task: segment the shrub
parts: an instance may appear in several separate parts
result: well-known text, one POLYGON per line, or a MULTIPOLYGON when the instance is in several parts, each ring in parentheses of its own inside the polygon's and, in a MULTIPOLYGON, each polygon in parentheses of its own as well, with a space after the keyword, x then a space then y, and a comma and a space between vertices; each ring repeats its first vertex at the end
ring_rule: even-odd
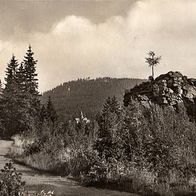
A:
POLYGON ((81 146, 78 148, 73 148, 70 153, 70 161, 69 159, 70 173, 75 177, 79 177, 82 175, 86 175, 90 171, 91 167, 95 165, 95 164, 99 159, 98 155, 97 155, 96 151, 94 151, 91 147, 87 148, 83 147, 85 146, 81 146))
POLYGON ((0 184, 0 195, 3 196, 19 196, 21 192, 22 192, 24 188, 25 182, 22 181, 22 174, 17 172, 12 162, 10 162, 5 164, 4 169, 1 170, 1 174, 0 179, 1 179, 0 184))
POLYGON ((97 159, 87 172, 82 175, 82 179, 81 179, 83 184, 88 185, 99 183, 102 182, 100 183, 105 183, 107 179, 107 166, 105 161, 101 161, 100 159, 97 159))
POLYGON ((54 193, 54 191, 49 191, 47 192, 43 190, 40 192, 36 192, 38 193, 31 194, 26 190, 25 189, 25 183, 26 182, 22 181, 22 174, 16 171, 16 169, 14 166, 12 161, 9 161, 11 162, 5 164, 4 169, 1 170, 0 181, 0 195, 3 196, 52 196, 54 193))

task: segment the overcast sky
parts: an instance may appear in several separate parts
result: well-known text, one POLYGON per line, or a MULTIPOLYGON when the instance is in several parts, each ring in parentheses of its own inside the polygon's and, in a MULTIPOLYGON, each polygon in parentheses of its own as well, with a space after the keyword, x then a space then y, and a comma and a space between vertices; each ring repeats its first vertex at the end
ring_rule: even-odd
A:
POLYGON ((150 70, 145 63, 144 59, 148 50, 153 50, 158 55, 162 56, 161 64, 156 69, 156 75, 164 73, 170 70, 177 70, 190 77, 196 77, 196 0, 0 0, 0 76, 3 81, 6 66, 14 52, 20 63, 30 43, 38 61, 37 70, 39 77, 40 91, 44 91, 52 88, 66 81, 80 78, 91 77, 91 78, 108 76, 115 77, 126 77, 147 78, 150 74, 150 70))

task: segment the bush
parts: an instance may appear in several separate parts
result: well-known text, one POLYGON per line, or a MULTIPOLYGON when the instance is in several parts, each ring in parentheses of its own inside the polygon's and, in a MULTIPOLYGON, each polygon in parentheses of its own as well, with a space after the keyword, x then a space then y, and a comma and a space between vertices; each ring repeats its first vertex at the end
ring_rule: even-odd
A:
POLYGON ((70 158, 69 162, 70 170, 71 175, 72 175, 75 177, 80 177, 85 175, 86 176, 94 165, 99 161, 99 158, 97 152, 92 149, 91 147, 87 148, 81 145, 79 148, 73 148, 70 153, 70 158))
POLYGON ((23 181, 22 180, 22 174, 17 172, 12 162, 10 162, 5 164, 4 169, 1 170, 1 174, 0 179, 1 179, 0 184, 0 195, 3 196, 19 196, 20 194, 24 189, 25 182, 23 181))
POLYGON ((15 167, 14 166, 12 161, 9 161, 11 162, 5 164, 4 169, 1 170, 0 181, 0 195, 3 196, 52 196, 54 193, 54 191, 50 191, 46 192, 43 190, 40 192, 34 193, 33 195, 28 193, 27 189, 26 191, 25 188, 25 183, 26 182, 22 181, 22 174, 17 172, 15 167))
POLYGON ((107 177, 107 167, 106 162, 102 161, 99 159, 96 160, 96 161, 85 174, 82 175, 82 179, 81 179, 83 184, 87 185, 91 185, 98 184, 101 182, 102 183, 106 183, 107 177))

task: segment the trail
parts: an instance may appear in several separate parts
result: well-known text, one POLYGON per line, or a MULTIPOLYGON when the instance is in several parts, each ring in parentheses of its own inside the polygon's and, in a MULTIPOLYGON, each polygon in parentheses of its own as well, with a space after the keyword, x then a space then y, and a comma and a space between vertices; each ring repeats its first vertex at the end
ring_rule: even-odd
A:
MULTIPOLYGON (((17 171, 22 173, 23 175, 23 179, 26 183, 27 187, 28 190, 35 191, 45 190, 48 191, 50 190, 54 192, 56 196, 137 196, 139 195, 122 192, 109 190, 93 188, 94 187, 86 187, 80 186, 77 182, 70 180, 69 179, 65 177, 55 176, 45 173, 41 173, 28 167, 17 164, 15 164, 17 171)), ((10 159, 5 156, 8 152, 12 145, 12 141, 10 141, 0 140, 0 168, 1 170, 7 161, 8 163, 10 159)))

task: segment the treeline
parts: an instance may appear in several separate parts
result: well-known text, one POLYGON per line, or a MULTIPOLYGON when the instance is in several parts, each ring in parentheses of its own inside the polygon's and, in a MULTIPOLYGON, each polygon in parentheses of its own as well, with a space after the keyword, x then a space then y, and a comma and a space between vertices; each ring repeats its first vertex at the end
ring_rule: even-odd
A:
POLYGON ((63 120, 70 119, 74 117, 78 117, 81 111, 89 118, 94 118, 95 120, 96 113, 100 111, 106 99, 110 96, 110 97, 115 96, 120 103, 124 102, 123 101, 123 96, 126 89, 129 89, 140 83, 145 80, 138 79, 134 79, 122 78, 121 79, 105 77, 106 78, 88 79, 90 78, 84 79, 79 79, 76 81, 72 81, 64 83, 49 91, 45 92, 41 98, 42 103, 46 103, 49 95, 51 97, 54 105, 58 114, 63 120))
POLYGON ((161 107, 155 104, 151 104, 150 108, 146 108, 139 101, 132 101, 128 107, 121 107, 115 97, 108 97, 101 111, 96 117, 96 121, 86 122, 82 117, 78 122, 74 121, 68 121, 64 124, 59 122, 45 127, 41 133, 35 135, 33 142, 23 145, 24 151, 22 155, 15 155, 15 158, 38 169, 46 170, 52 172, 58 173, 58 175, 71 175, 79 179, 86 185, 94 185, 109 188, 138 193, 142 195, 163 195, 167 196, 182 195, 189 193, 195 194, 195 188, 194 181, 196 173, 196 125, 190 121, 186 113, 183 105, 179 106, 178 112, 171 107, 161 107))
POLYGON ((1 135, 4 136, 9 137, 17 133, 22 133, 30 131, 34 128, 36 120, 38 116, 40 105, 38 88, 38 84, 36 70, 36 65, 37 61, 34 60, 33 53, 30 45, 23 60, 19 65, 18 61, 14 55, 12 57, 6 68, 5 86, 2 92, 0 103, 1 111, 0 109, 1 115, 0 113, 1 121, 1 135))
POLYGON ((49 98, 46 110, 41 104, 40 99, 40 95, 38 91, 38 81, 37 77, 36 68, 37 60, 34 59, 34 54, 30 45, 21 63, 20 64, 14 55, 13 55, 6 68, 5 85, 3 89, 1 85, 0 108, 0 127, 1 131, 0 133, 1 137, 10 138, 14 135, 17 134, 27 135, 32 134, 41 130, 41 123, 46 116, 48 116, 54 120, 52 116, 56 116, 56 115, 51 102, 49 98))

